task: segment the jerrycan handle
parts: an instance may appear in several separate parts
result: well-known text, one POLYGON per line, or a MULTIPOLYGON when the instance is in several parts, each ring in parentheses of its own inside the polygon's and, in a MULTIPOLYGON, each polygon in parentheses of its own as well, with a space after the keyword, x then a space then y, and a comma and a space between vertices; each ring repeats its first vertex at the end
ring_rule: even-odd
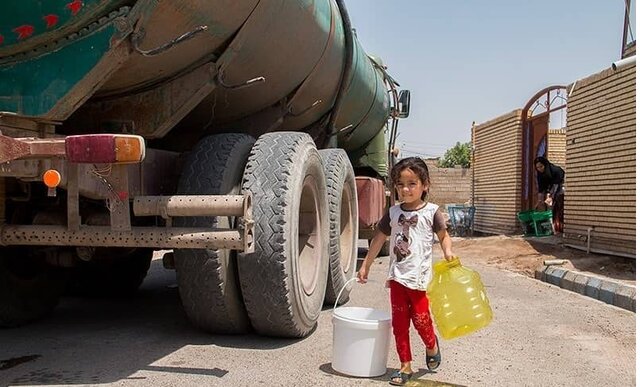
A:
POLYGON ((345 282, 345 283, 338 294, 338 296, 336 299, 333 310, 334 309, 335 310, 340 299, 342 293, 346 288, 348 284, 352 281, 357 280, 357 277, 354 277, 345 282))
POLYGON ((457 256, 450 261, 442 260, 438 262, 434 265, 434 271, 441 273, 453 268, 462 266, 461 265, 460 260, 457 256))

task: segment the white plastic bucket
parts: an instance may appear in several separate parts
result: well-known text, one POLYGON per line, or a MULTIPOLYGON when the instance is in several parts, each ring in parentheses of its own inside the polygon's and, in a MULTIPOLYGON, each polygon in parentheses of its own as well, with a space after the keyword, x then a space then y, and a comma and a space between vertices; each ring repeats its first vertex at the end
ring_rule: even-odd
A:
POLYGON ((336 371, 347 375, 359 377, 374 377, 386 374, 391 330, 391 317, 388 312, 364 307, 341 307, 336 309, 337 301, 333 313, 333 347, 332 368, 336 371))

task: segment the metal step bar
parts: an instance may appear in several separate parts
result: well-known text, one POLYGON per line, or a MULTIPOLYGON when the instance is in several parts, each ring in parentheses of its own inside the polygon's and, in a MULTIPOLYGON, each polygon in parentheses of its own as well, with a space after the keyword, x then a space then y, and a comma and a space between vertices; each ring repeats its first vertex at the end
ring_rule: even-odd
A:
POLYGON ((0 243, 4 245, 82 246, 129 247, 146 247, 168 249, 174 248, 197 249, 232 249, 250 253, 254 251, 252 209, 250 195, 177 195, 173 196, 141 196, 133 199, 133 208, 135 216, 160 216, 168 220, 169 226, 173 216, 238 216, 238 229, 225 229, 174 227, 132 227, 128 230, 115 230, 109 226, 97 226, 79 225, 75 231, 66 226, 54 225, 4 225, 0 227, 0 243))

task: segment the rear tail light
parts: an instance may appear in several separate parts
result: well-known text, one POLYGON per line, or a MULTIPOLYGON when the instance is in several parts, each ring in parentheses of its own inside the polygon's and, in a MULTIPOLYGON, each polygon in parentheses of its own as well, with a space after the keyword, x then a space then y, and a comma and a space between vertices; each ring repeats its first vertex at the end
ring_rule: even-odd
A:
POLYGON ((133 135, 122 135, 100 134, 98 135, 87 135, 69 136, 65 138, 65 151, 67 160, 76 163, 137 163, 143 161, 145 154, 145 147, 144 140, 141 136, 133 135))

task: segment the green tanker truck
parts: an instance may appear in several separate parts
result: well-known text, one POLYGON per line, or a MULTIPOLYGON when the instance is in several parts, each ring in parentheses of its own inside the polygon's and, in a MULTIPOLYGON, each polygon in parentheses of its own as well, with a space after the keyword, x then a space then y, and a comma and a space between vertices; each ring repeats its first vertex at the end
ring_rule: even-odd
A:
POLYGON ((136 290, 146 275, 154 250, 173 250, 164 256, 165 267, 175 269, 183 307, 192 323, 209 332, 234 334, 252 331, 269 336, 302 337, 312 331, 324 302, 347 301, 349 286, 338 301, 339 291, 356 270, 358 230, 371 226, 382 213, 366 204, 384 202, 384 190, 357 193, 356 177, 364 177, 364 184, 383 185, 390 165, 398 120, 409 115, 409 91, 400 91, 380 60, 365 54, 354 33, 342 0, 86 0, 42 1, 6 0, 0 20, 0 327, 17 326, 44 316, 54 308, 63 293, 127 295, 136 290), (359 222, 359 212, 375 220, 359 222))

